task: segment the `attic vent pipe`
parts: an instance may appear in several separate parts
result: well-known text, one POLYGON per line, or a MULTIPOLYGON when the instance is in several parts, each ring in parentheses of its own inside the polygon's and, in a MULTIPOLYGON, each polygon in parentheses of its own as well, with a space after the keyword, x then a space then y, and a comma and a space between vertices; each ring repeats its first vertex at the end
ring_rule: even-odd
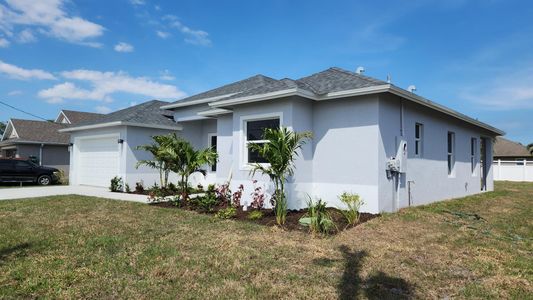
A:
POLYGON ((410 85, 407 89, 409 92, 414 93, 417 89, 415 85, 410 85))
POLYGON ((359 74, 360 75, 364 73, 365 72, 365 68, 361 66, 359 66, 356 70, 356 74, 359 74))

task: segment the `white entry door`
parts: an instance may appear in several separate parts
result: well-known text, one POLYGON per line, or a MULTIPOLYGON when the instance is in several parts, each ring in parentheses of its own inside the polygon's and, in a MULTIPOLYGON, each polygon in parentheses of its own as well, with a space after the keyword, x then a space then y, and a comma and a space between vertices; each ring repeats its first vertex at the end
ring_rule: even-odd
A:
POLYGON ((100 138, 82 139, 77 142, 77 155, 75 163, 75 167, 77 170, 78 184, 94 186, 109 187, 111 178, 119 175, 119 166, 120 156, 119 150, 118 137, 106 137, 104 138, 100 138))

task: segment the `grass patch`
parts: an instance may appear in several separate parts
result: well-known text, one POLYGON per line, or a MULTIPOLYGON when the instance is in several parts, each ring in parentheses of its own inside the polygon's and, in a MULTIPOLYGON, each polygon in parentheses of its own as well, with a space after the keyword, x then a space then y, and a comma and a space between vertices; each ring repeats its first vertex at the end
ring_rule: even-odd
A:
POLYGON ((77 196, 66 196, 24 200, 0 201, 0 298, 231 298, 403 298, 530 298, 533 293, 532 241, 533 237, 533 184, 504 182, 496 184, 496 191, 404 210, 396 214, 387 214, 329 238, 315 238, 305 233, 218 218, 183 210, 173 210, 140 204, 77 196))

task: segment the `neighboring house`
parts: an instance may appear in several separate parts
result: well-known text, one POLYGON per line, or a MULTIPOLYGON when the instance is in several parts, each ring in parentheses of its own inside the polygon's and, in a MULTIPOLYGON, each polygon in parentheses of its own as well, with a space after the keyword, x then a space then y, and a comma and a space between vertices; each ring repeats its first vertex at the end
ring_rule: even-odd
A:
POLYGON ((140 106, 129 108, 139 118, 148 118, 141 121, 126 121, 119 117, 103 122, 73 127, 62 131, 71 133, 71 141, 77 150, 72 152, 71 172, 78 174, 74 184, 91 184, 108 186, 111 176, 120 175, 131 186, 142 179, 146 185, 157 181, 157 171, 145 169, 135 170, 136 161, 148 157, 135 149, 137 145, 149 142, 152 135, 175 131, 198 148, 215 146, 219 155, 217 166, 208 167, 208 182, 224 182, 231 178, 231 188, 244 184, 243 203, 251 203, 252 180, 256 179, 271 192, 272 188, 267 177, 257 175, 252 179, 250 164, 264 162, 258 154, 248 149, 250 143, 266 143, 261 139, 262 129, 282 126, 298 131, 312 131, 314 139, 305 145, 295 163, 296 171, 288 182, 289 208, 305 208, 308 197, 321 198, 333 207, 341 204, 337 196, 346 191, 360 194, 365 203, 362 210, 375 213, 467 195, 493 189, 492 170, 492 142, 496 136, 504 134, 500 130, 388 83, 338 68, 330 69, 296 80, 286 78, 278 80, 261 75, 255 76, 168 104, 162 104, 159 111, 155 101, 147 102, 148 110, 140 106), (156 116, 166 124, 154 126, 151 121, 156 116), (104 138, 109 147, 100 151, 99 146, 104 138), (89 164, 102 156, 110 156, 101 162, 89 164), (90 173, 107 175, 92 179, 90 173), (391 163, 390 159, 397 156, 400 163, 391 163), (167 117, 172 114, 174 121, 167 117), (393 168, 402 173, 392 172, 393 168))
POLYGON ((508 140, 502 137, 497 137, 494 146, 494 157, 493 161, 494 175, 494 180, 521 181, 533 181, 533 157, 525 146, 516 142, 508 140))
POLYGON ((38 159, 41 165, 54 167, 63 170, 67 175, 69 170, 69 156, 68 149, 70 141, 69 135, 65 133, 60 133, 58 130, 65 128, 67 124, 72 124, 81 120, 97 119, 103 115, 98 114, 63 110, 58 116, 54 122, 17 119, 10 119, 0 142, 0 157, 15 158, 25 158, 34 157, 38 159))
POLYGON ((520 143, 509 140, 502 137, 497 137, 494 146, 494 161, 500 160, 505 161, 517 161, 517 163, 523 163, 524 160, 533 161, 533 157, 526 147, 520 143))

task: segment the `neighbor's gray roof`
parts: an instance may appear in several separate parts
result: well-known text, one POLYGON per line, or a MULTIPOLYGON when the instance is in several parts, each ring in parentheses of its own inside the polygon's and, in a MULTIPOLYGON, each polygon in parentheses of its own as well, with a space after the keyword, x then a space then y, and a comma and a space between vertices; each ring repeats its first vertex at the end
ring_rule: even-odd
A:
POLYGON ((382 81, 358 74, 337 67, 333 67, 326 70, 295 80, 287 78, 278 80, 262 75, 258 75, 199 94, 186 98, 177 101, 171 104, 179 104, 197 100, 205 99, 227 95, 229 96, 217 100, 225 100, 268 93, 285 90, 293 88, 299 88, 313 93, 319 95, 340 91, 373 86, 383 85, 388 83, 382 81))
POLYGON ((2 142, 16 143, 14 142, 24 143, 36 142, 38 143, 69 144, 69 134, 61 133, 57 131, 66 127, 66 125, 57 123, 42 121, 15 119, 10 119, 11 122, 19 138, 5 140, 2 142))
POLYGON ((172 120, 173 113, 168 110, 163 110, 159 107, 170 103, 157 100, 152 100, 147 102, 146 102, 104 115, 96 120, 86 122, 82 122, 68 127, 78 127, 99 124, 117 122, 121 122, 136 123, 148 125, 153 125, 176 126, 176 123, 172 120))
POLYGON ((103 117, 105 115, 103 114, 86 112, 67 110, 62 110, 63 114, 67 117, 71 124, 76 124, 84 122, 95 121, 103 117))
POLYGON ((519 143, 512 141, 506 139, 501 137, 497 137, 494 146, 494 150, 493 157, 527 157, 531 156, 531 155, 525 146, 519 143))

